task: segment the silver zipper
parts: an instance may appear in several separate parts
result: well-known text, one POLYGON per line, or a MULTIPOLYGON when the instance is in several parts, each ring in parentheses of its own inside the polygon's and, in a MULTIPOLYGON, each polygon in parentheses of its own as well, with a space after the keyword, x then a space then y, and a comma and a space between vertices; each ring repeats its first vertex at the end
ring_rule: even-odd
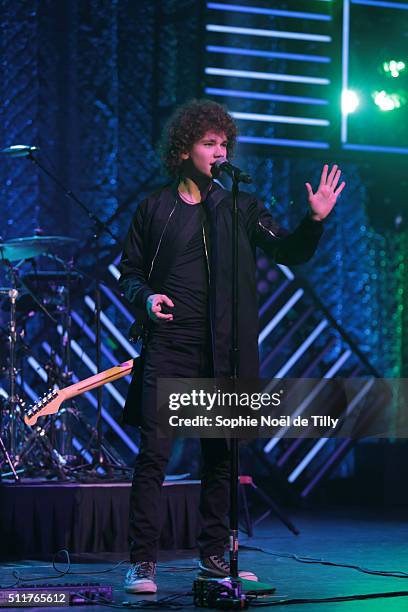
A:
POLYGON ((209 260, 207 246, 206 236, 204 226, 203 224, 202 229, 203 237, 204 247, 206 259, 208 275, 209 286, 211 283, 210 269, 209 260))
POLYGON ((258 225, 261 227, 272 236, 275 238, 280 238, 271 230, 267 228, 259 221, 258 220, 258 225))
POLYGON ((163 230, 157 246, 156 251, 152 260, 151 267, 148 275, 147 282, 149 282, 153 269, 153 267, 159 251, 163 237, 169 222, 173 214, 176 207, 177 201, 177 199, 176 199, 172 210, 166 222, 165 226, 163 230))

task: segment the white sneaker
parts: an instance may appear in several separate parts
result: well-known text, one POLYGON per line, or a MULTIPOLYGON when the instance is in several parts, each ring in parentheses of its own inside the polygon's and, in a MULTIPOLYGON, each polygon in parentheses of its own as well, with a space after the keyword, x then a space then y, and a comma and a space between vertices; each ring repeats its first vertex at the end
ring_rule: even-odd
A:
POLYGON ((157 593, 157 585, 155 581, 156 567, 156 563, 147 561, 145 562, 137 562, 132 564, 126 575, 124 585, 125 591, 128 593, 157 593))

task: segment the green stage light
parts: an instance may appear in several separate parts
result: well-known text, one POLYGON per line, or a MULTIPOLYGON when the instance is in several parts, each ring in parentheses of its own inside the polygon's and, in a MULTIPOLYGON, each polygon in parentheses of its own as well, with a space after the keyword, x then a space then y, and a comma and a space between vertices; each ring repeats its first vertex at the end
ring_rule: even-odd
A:
POLYGON ((395 78, 399 77, 401 72, 405 70, 406 66, 405 62, 404 62, 400 60, 389 60, 391 61, 383 62, 383 68, 385 73, 390 76, 394 78, 395 78))
POLYGON ((359 97, 355 91, 346 89, 347 90, 343 90, 341 98, 341 105, 343 115, 354 113, 358 107, 360 103, 359 97))
POLYGON ((398 94, 394 93, 390 94, 384 90, 379 91, 375 91, 372 96, 376 105, 383 111, 391 111, 400 108, 403 102, 402 97, 398 94))

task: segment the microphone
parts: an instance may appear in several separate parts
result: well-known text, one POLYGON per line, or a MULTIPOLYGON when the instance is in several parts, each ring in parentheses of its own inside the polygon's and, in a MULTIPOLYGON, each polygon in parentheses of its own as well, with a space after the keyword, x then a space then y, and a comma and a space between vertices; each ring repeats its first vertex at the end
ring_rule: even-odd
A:
POLYGON ((211 173, 214 178, 218 178, 221 172, 226 172, 231 178, 235 179, 239 182, 248 183, 246 184, 252 183, 252 178, 247 174, 242 171, 237 167, 231 164, 226 158, 222 157, 217 160, 211 167, 211 173))
POLYGON ((39 150, 39 147, 35 146, 23 145, 13 145, 0 150, 0 154, 4 156, 11 157, 25 157, 29 155, 34 152, 39 150))

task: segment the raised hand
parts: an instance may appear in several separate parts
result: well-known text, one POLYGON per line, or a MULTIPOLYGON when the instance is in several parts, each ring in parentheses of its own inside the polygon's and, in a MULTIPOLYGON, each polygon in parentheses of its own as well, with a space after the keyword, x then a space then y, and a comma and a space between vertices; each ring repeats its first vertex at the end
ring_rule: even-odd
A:
POLYGON ((335 163, 328 175, 328 165, 325 164, 322 171, 319 187, 314 194, 310 183, 305 183, 308 194, 308 199, 311 211, 311 215, 314 220, 320 221, 327 217, 335 205, 338 197, 346 185, 344 181, 337 187, 341 175, 341 171, 335 163))

